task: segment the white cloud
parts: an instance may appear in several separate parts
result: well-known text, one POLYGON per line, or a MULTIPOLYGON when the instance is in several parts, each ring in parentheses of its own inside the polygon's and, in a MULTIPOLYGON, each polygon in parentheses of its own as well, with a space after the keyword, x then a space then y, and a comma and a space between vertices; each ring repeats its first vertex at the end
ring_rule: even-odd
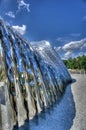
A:
POLYGON ((83 39, 79 41, 74 41, 66 44, 63 46, 63 50, 66 51, 71 50, 75 50, 80 49, 78 50, 86 49, 83 47, 86 47, 86 39, 83 39))
POLYGON ((29 13, 30 11, 30 7, 29 9, 30 4, 25 3, 24 0, 17 0, 18 4, 18 10, 19 10, 23 8, 27 10, 29 13))
POLYGON ((56 40, 56 41, 61 42, 62 42, 66 43, 71 41, 71 40, 81 36, 81 33, 70 33, 69 35, 61 37, 57 37, 56 40))
POLYGON ((70 36, 74 37, 78 37, 81 36, 81 33, 71 33, 70 36))
POLYGON ((61 42, 68 42, 69 41, 69 37, 58 37, 56 40, 56 41, 61 42))
POLYGON ((15 26, 12 26, 14 29, 22 35, 24 35, 26 31, 26 25, 18 26, 19 25, 15 26))
POLYGON ((57 41, 61 41, 62 43, 63 39, 62 37, 59 37, 55 40, 57 41))
POLYGON ((67 59, 71 57, 74 58, 72 57, 76 57, 84 54, 85 56, 86 54, 86 38, 84 39, 83 39, 79 41, 73 41, 68 43, 63 46, 55 47, 55 49, 60 55, 63 59, 67 59))
POLYGON ((81 52, 80 51, 79 56, 81 56, 86 53, 81 52))
POLYGON ((67 57, 71 57, 72 53, 72 51, 69 51, 65 53, 66 58, 67 57))
POLYGON ((8 12, 4 14, 12 18, 15 18, 15 16, 13 12, 11 11, 8 12))

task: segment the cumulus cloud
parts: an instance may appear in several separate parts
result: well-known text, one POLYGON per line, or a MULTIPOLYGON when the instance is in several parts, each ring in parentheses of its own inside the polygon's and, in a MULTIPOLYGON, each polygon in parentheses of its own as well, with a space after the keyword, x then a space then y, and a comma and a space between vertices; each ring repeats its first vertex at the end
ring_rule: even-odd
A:
POLYGON ((73 56, 73 55, 72 51, 67 51, 64 56, 66 59, 67 59, 73 56))
POLYGON ((80 56, 84 54, 85 56, 86 54, 86 38, 84 39, 79 40, 81 41, 73 41, 68 43, 63 46, 55 47, 55 49, 60 55, 64 60, 64 58, 67 59, 71 57, 73 58, 74 57, 80 56))
POLYGON ((13 28, 22 35, 24 35, 26 31, 26 25, 18 26, 19 25, 15 26, 12 26, 12 28, 13 28))
POLYGON ((11 11, 8 12, 4 14, 12 18, 15 18, 15 14, 11 11))
POLYGON ((81 49, 79 50, 86 49, 85 46, 86 48, 86 39, 83 39, 79 41, 74 41, 66 44, 63 46, 63 50, 66 51, 70 50, 74 50, 81 49))
POLYGON ((24 0, 17 0, 18 4, 18 10, 21 10, 23 8, 27 10, 29 13, 30 11, 30 7, 29 9, 30 5, 30 4, 25 3, 24 0))

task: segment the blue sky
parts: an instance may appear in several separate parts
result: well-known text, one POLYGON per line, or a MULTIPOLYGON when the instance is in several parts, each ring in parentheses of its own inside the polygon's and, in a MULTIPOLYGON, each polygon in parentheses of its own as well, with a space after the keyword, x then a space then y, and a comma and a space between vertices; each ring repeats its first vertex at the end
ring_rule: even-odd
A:
MULTIPOLYGON (((75 45, 76 43, 76 41, 81 41, 85 39, 86 37, 86 0, 0 0, 0 17, 1 17, 6 21, 11 24, 14 28, 18 29, 24 36, 24 37, 30 41, 34 41, 47 40, 54 46, 57 47, 61 47, 63 48, 65 44, 67 44, 73 41, 75 41, 75 45)), ((85 52, 83 49, 81 52, 85 52)), ((75 50, 76 52, 78 51, 76 50, 75 50)))

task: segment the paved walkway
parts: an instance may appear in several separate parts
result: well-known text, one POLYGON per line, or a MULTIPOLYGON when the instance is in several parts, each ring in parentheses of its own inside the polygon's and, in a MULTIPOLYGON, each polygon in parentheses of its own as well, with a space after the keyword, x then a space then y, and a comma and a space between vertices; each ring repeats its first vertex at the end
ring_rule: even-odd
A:
POLYGON ((73 73, 72 77, 76 78, 77 81, 72 85, 72 91, 75 104, 76 112, 76 114, 74 120, 73 125, 71 129, 72 130, 86 130, 86 75, 74 74, 73 73))

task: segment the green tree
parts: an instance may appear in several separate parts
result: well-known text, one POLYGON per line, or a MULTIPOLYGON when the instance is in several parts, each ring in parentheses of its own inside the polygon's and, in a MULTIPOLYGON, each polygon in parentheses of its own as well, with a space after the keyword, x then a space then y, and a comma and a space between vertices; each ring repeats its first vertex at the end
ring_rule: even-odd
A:
POLYGON ((86 70, 86 56, 85 55, 81 56, 80 56, 76 58, 71 59, 73 58, 69 58, 68 60, 64 60, 64 64, 66 65, 68 69, 80 69, 78 70, 82 69, 86 70))

